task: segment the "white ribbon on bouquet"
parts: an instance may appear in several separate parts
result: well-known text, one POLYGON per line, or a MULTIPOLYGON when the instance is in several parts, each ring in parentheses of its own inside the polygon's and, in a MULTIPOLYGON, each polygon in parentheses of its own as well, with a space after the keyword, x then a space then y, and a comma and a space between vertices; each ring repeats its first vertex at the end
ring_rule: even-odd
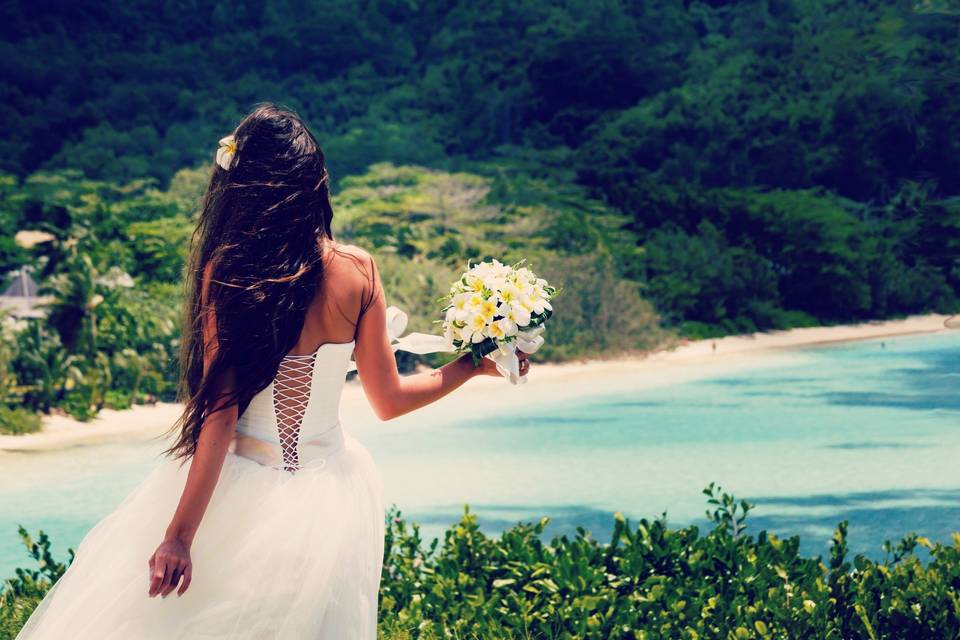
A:
MULTIPOLYGON (((394 352, 403 351, 421 355, 431 353, 456 352, 454 345, 442 336, 415 332, 402 336, 408 324, 408 315, 397 307, 391 306, 386 309, 386 328, 394 352)), ((511 343, 501 343, 496 350, 485 356, 495 363, 498 371, 509 382, 514 385, 526 383, 526 377, 519 374, 520 365, 517 350, 530 354, 536 352, 544 343, 542 326, 526 331, 520 331, 511 343)), ((356 363, 351 361, 347 371, 356 370, 356 363)))

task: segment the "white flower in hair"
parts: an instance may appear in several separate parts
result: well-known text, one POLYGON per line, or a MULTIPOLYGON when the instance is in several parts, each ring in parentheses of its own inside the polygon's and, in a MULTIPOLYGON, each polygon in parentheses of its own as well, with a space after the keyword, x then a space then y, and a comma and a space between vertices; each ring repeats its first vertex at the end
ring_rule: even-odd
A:
POLYGON ((225 170, 229 170, 231 166, 237 150, 237 146, 235 138, 232 134, 220 139, 216 157, 217 164, 225 170))

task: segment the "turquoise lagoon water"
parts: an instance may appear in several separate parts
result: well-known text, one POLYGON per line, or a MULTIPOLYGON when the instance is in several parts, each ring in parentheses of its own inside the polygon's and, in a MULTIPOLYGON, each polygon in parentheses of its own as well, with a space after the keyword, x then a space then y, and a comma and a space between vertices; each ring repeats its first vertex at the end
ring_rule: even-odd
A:
MULTIPOLYGON (((356 425, 351 431, 371 450, 383 474, 387 501, 423 525, 425 535, 434 537, 459 518, 467 503, 489 533, 548 514, 552 519, 548 534, 569 532, 582 525, 602 540, 610 533, 613 511, 633 518, 665 515, 672 524, 705 524, 703 487, 712 481, 757 505, 746 522, 751 533, 765 528, 782 536, 800 534, 805 554, 826 554, 834 527, 839 520, 849 520, 851 549, 882 558, 882 543, 911 531, 945 542, 960 525, 960 332, 798 349, 756 358, 756 366, 683 383, 600 395, 579 395, 574 387, 564 400, 507 413, 494 406, 465 408, 468 419, 405 417, 393 423, 356 425)), ((94 444, 55 452, 13 453, 0 455, 0 577, 30 563, 16 535, 17 523, 50 533, 60 558, 145 475, 161 448, 159 442, 94 444)))

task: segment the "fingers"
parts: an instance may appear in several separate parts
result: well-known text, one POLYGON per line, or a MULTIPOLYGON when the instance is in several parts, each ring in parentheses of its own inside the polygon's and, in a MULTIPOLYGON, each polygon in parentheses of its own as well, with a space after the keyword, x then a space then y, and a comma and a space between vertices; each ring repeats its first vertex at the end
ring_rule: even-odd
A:
MULTIPOLYGON (((165 597, 176 588, 180 579, 185 573, 188 566, 186 561, 179 561, 171 558, 151 556, 149 561, 151 578, 148 593, 150 597, 160 596, 165 597)), ((185 588, 181 586, 181 594, 185 588)))
POLYGON ((168 565, 168 571, 166 572, 164 581, 161 586, 160 593, 161 597, 165 598, 176 586, 179 581, 181 573, 181 568, 177 564, 168 565))
POLYGON ((178 583, 183 579, 183 584, 178 591, 178 595, 182 595, 189 584, 189 577, 192 572, 191 564, 189 560, 183 559, 179 559, 170 572, 169 579, 162 589, 161 593, 162 597, 166 597, 170 593, 177 588, 178 583))
POLYGON ((153 595, 153 578, 154 574, 155 554, 152 554, 148 560, 149 574, 148 572, 149 580, 148 595, 152 597, 153 595))
POLYGON ((182 583, 178 591, 178 596, 181 596, 187 589, 191 581, 192 575, 192 565, 188 563, 184 570, 182 583))
POLYGON ((163 542, 148 560, 148 565, 150 569, 150 583, 148 592, 150 597, 160 595, 164 598, 177 588, 178 584, 182 582, 178 591, 178 595, 182 595, 188 587, 192 578, 192 564, 188 550, 179 547, 169 542, 163 542))
POLYGON ((148 592, 149 596, 153 597, 157 595, 163 582, 166 571, 166 562, 162 559, 151 557, 150 562, 151 566, 149 591, 148 592))
POLYGON ((521 376, 525 375, 529 372, 531 364, 529 358, 529 354, 518 350, 517 353, 519 364, 519 372, 521 376))

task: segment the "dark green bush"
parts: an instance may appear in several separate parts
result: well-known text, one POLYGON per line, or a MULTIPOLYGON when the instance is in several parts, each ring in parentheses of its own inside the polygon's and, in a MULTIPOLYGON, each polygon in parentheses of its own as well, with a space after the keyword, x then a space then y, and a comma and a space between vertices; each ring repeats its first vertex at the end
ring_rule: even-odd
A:
MULTIPOLYGON (((510 639, 664 639, 668 638, 892 640, 960 638, 960 532, 949 546, 910 534, 897 544, 885 543, 887 557, 881 561, 847 554, 847 522, 838 525, 828 559, 801 557, 799 536, 783 540, 765 531, 747 535, 745 518, 752 506, 711 485, 706 490, 712 527, 704 533, 696 526, 669 528, 664 517, 632 523, 617 513, 609 542, 600 542, 583 529, 545 542, 542 535, 549 519, 533 524, 518 524, 495 539, 480 532, 476 516, 469 512, 439 540, 425 544, 417 524, 408 524, 397 511, 389 512, 380 596, 380 638, 395 640, 454 638, 510 639), (923 561, 917 549, 927 550, 923 561)), ((13 638, 31 611, 66 568, 49 557, 49 541, 42 531, 35 544, 21 527, 20 534, 41 569, 30 571, 19 569, 0 594, 0 639, 13 638)))
POLYGON ((50 553, 50 540, 44 532, 40 531, 37 540, 33 539, 21 525, 19 534, 31 557, 37 562, 38 568, 33 570, 17 569, 14 577, 4 581, 0 595, 0 640, 6 640, 15 638, 19 630, 26 622, 30 614, 57 580, 62 576, 74 556, 73 550, 69 551, 70 558, 67 564, 57 562, 50 553))
POLYGON ((710 486, 707 490, 713 510, 707 513, 715 526, 704 534, 695 526, 670 529, 663 518, 634 525, 618 514, 608 544, 598 541, 585 531, 544 542, 541 535, 548 520, 511 528, 498 539, 480 533, 475 515, 466 512, 461 522, 446 532, 443 541, 425 547, 416 525, 409 526, 396 513, 389 523, 386 561, 381 590, 381 619, 396 637, 521 638, 670 638, 789 639, 812 638, 861 639, 956 638, 960 632, 960 533, 949 547, 912 535, 888 549, 888 558, 878 563, 862 556, 847 557, 846 522, 837 527, 829 560, 801 557, 798 536, 784 540, 762 530, 755 537, 744 533, 744 517, 751 506, 710 486), (930 552, 926 565, 914 552, 920 546, 930 552))

